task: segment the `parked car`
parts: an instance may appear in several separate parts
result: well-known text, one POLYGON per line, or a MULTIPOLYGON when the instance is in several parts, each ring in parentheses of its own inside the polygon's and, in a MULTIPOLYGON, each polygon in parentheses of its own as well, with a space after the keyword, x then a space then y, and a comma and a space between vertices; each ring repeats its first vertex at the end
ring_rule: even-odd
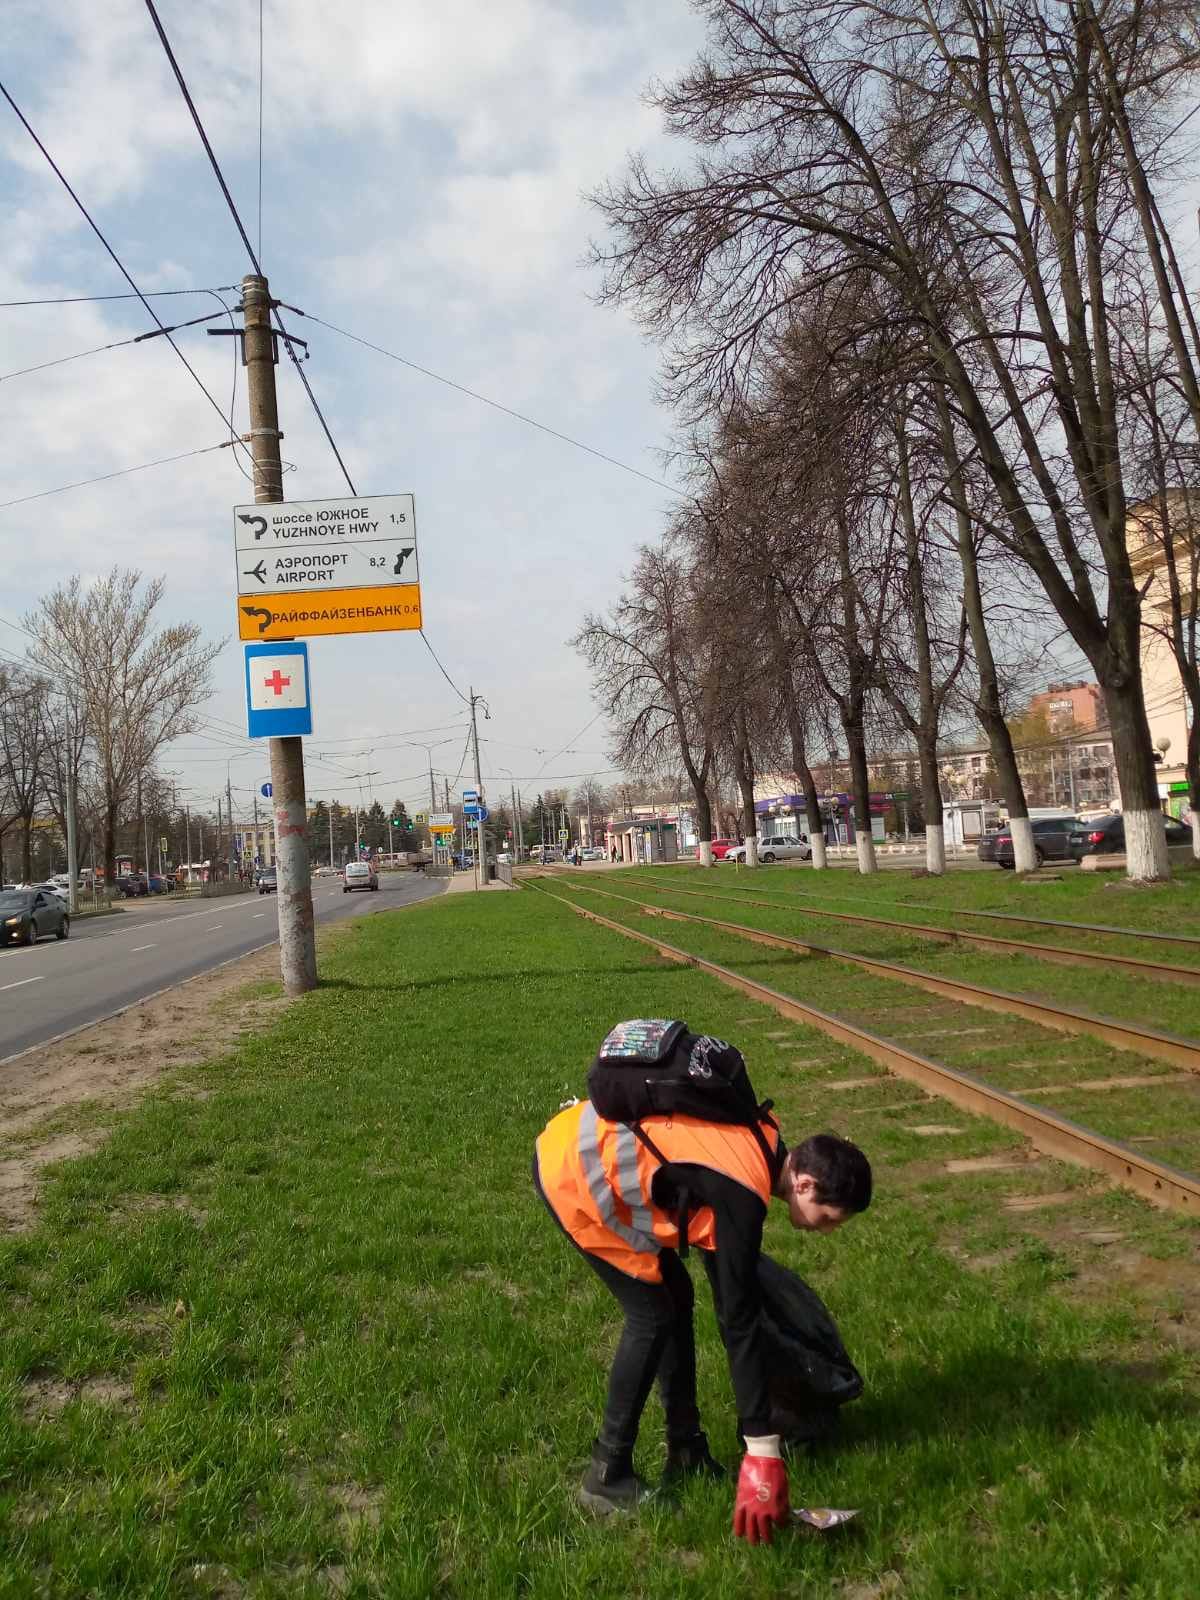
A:
MULTIPOLYGON (((1071 858, 1079 862, 1084 855, 1123 852, 1125 847, 1124 816, 1119 813, 1114 813, 1086 824, 1077 822, 1068 836, 1068 847, 1071 858)), ((1192 838, 1191 828, 1168 817, 1165 821, 1167 845, 1190 845, 1192 838)))
POLYGON ((356 890, 378 891, 379 887, 379 880, 375 869, 370 863, 363 861, 347 862, 344 871, 343 893, 347 893, 356 890))
POLYGON ((977 856, 979 861, 983 863, 995 862, 996 856, 996 846, 999 836, 1007 830, 1003 827, 999 827, 983 834, 979 839, 977 847, 977 856))
POLYGON ((719 838, 711 841, 712 854, 714 861, 728 859, 728 852, 732 849, 736 849, 739 845, 739 841, 734 838, 719 838))
POLYGON ((334 877, 339 875, 337 869, 332 866, 324 865, 316 868, 313 875, 320 878, 334 877))
POLYGON ((256 882, 257 892, 262 895, 278 891, 277 869, 274 865, 259 871, 256 882))
POLYGON ((603 847, 599 846, 590 846, 582 849, 580 853, 582 861, 602 861, 607 859, 607 854, 603 847))
POLYGON ((47 887, 0 891, 0 943, 19 943, 31 945, 46 934, 53 933, 62 941, 69 936, 70 917, 64 901, 47 887))
POLYGON ((146 878, 139 874, 128 874, 115 879, 116 892, 126 898, 144 897, 148 895, 150 891, 146 878))
MULTIPOLYGON (((757 841, 759 862, 767 864, 780 860, 796 860, 807 861, 811 856, 811 847, 806 837, 795 838, 791 836, 771 835, 759 837, 757 841)), ((725 856, 726 860, 744 864, 748 848, 743 844, 731 848, 725 856)))
MULTIPOLYGON (((1073 859, 1068 843, 1071 832, 1079 827, 1078 819, 1072 816, 1031 818, 1036 867, 1048 860, 1068 861, 1073 859)), ((995 834, 992 859, 1002 870, 1013 870, 1015 863, 1011 826, 1007 826, 995 834)))
POLYGON ((65 904, 69 905, 70 891, 68 885, 59 883, 53 880, 48 880, 44 883, 33 886, 34 888, 49 891, 65 904))

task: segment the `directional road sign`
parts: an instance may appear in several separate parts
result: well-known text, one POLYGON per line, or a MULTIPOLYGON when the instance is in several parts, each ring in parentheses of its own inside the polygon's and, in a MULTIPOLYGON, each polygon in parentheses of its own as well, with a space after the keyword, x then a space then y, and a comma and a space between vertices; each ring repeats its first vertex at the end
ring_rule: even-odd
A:
POLYGON ((462 792, 462 798, 464 805, 474 805, 478 803, 479 799, 479 792, 474 789, 464 789, 462 792))
POLYGON ((312 719, 309 689, 307 647, 304 643, 293 642, 286 645, 272 644, 249 644, 245 649, 248 732, 250 737, 282 737, 312 734, 312 719))
POLYGON ((429 813, 428 818, 428 825, 434 830, 454 831, 455 826, 453 814, 449 812, 442 813, 429 813))
POLYGON ((262 784, 260 788, 260 794, 265 798, 271 798, 273 793, 273 785, 268 781, 262 784))
POLYGON ((422 624, 414 504, 411 494, 329 501, 298 502, 234 507, 234 520, 239 636, 255 640, 421 628, 422 624))

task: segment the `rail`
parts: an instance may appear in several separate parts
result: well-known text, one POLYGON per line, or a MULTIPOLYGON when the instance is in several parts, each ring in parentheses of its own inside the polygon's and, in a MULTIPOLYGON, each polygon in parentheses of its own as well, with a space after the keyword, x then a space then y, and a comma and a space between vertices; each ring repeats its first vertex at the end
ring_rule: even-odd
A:
POLYGON ((1029 996, 995 989, 944 976, 937 976, 897 963, 735 923, 658 906, 571 879, 573 888, 633 905, 643 912, 670 920, 707 925, 750 941, 838 960, 892 980, 980 1008, 1016 1016, 1065 1033, 1095 1037, 1113 1046, 1200 1073, 1200 1042, 1133 1023, 1061 1006, 1029 996))
POLYGON ((525 885, 603 927, 655 949, 664 958, 704 971, 720 982, 768 1005, 785 1018, 815 1027, 828 1036, 858 1050, 897 1076, 918 1084, 964 1110, 987 1117, 1024 1135, 1041 1151, 1098 1172, 1160 1206, 1195 1214, 1200 1210, 1200 1180, 1184 1171, 1153 1160, 1130 1146, 1109 1139, 968 1074, 923 1057, 898 1044, 721 965, 604 916, 546 888, 542 882, 526 878, 525 885))

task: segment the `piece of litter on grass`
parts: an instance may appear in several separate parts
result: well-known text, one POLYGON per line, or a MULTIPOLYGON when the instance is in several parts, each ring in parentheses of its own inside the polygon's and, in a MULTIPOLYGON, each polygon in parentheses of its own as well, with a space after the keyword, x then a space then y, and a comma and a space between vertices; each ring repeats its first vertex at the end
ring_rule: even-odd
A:
POLYGON ((847 1522, 858 1515, 860 1508, 848 1509, 820 1508, 804 1508, 792 1507, 791 1514, 793 1521, 823 1531, 847 1522))

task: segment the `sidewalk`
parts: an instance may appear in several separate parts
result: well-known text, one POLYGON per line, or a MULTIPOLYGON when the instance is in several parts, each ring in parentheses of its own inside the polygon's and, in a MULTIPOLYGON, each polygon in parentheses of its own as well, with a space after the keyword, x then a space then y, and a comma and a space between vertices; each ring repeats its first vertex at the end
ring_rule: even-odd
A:
MULTIPOLYGON (((448 880, 447 893, 477 892, 476 878, 474 870, 468 871, 456 871, 448 880)), ((483 892, 499 891, 508 892, 516 886, 503 883, 497 879, 479 886, 483 892)))

